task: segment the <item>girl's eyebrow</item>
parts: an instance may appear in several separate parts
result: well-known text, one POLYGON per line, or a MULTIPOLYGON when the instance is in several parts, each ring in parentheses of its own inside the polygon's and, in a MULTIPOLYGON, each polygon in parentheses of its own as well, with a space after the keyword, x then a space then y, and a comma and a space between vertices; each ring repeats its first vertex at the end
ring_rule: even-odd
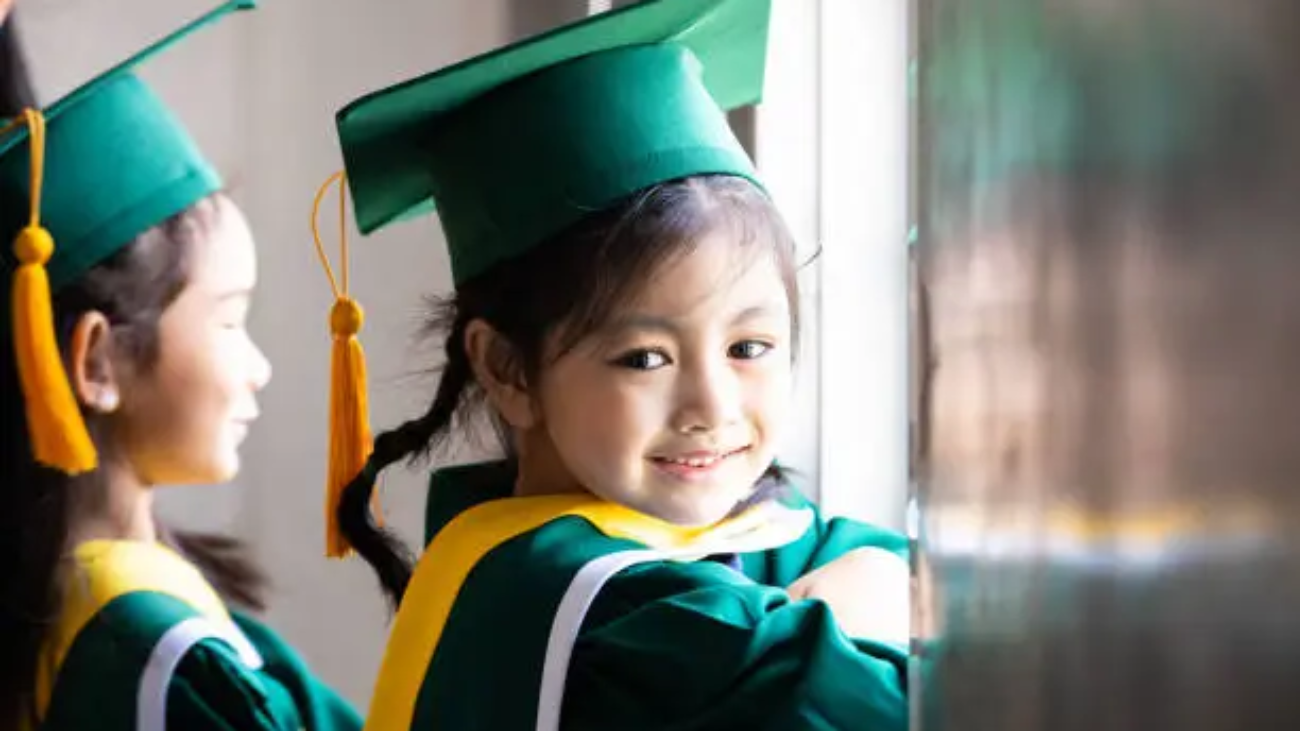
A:
POLYGON ((254 290, 250 287, 245 287, 226 291, 218 294, 216 298, 217 302, 222 302, 239 298, 251 298, 254 290))
POLYGON ((785 314, 784 304, 768 303, 752 306, 741 310, 732 320, 732 324, 736 324, 759 318, 778 316, 785 314))
MULTIPOLYGON (((637 313, 614 319, 607 328, 607 332, 614 334, 629 332, 658 332, 673 336, 680 336, 684 329, 676 319, 669 317, 637 313)), ((775 303, 765 303, 744 308, 731 318, 732 325, 766 317, 778 316, 784 312, 783 306, 775 303)))
POLYGON ((614 333, 621 333, 629 331, 640 332, 659 332, 675 336, 680 334, 681 329, 677 322, 671 318, 659 316, 640 314, 633 314, 618 318, 610 323, 609 332, 614 333))

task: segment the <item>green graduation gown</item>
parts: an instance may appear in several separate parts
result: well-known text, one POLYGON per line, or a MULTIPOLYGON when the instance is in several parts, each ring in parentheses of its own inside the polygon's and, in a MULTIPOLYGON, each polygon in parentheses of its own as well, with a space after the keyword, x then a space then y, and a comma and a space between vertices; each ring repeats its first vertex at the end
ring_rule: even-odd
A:
POLYGON ((783 588, 801 576, 857 547, 879 547, 905 557, 907 545, 904 537, 847 520, 824 521, 802 496, 768 501, 713 529, 686 531, 588 496, 509 497, 514 475, 506 464, 459 467, 433 475, 427 528, 431 538, 395 619, 366 729, 489 729, 496 731, 531 729, 861 729, 865 731, 903 731, 907 728, 906 647, 845 635, 821 600, 793 601, 783 588))
POLYGON ((65 609, 47 641, 38 675, 38 705, 42 731, 161 731, 165 729, 182 731, 327 731, 361 729, 361 719, 346 702, 314 678, 298 655, 266 627, 245 615, 229 613, 198 570, 173 551, 159 544, 125 541, 93 541, 79 546, 65 609))

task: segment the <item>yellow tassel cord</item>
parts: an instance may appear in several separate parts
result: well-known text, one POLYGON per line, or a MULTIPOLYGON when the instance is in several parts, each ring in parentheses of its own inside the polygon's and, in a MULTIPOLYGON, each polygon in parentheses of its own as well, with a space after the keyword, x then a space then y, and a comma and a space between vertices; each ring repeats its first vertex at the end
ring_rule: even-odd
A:
MULTIPOLYGON (((351 548, 339 529, 337 511, 343 489, 361 472, 372 450, 372 435, 369 424, 365 355, 357 337, 364 320, 362 308, 348 296, 348 249, 346 233, 346 179, 343 172, 331 176, 319 189, 313 205, 311 226, 316 248, 335 298, 330 315, 330 328, 332 336, 329 442, 329 459, 327 475, 325 514, 327 558, 345 558, 351 553, 351 548), (339 184, 339 223, 341 254, 341 283, 336 279, 320 237, 317 221, 321 203, 330 186, 339 184)), ((371 507, 379 521, 378 491, 371 507)))
POLYGON ((14 347, 23 394, 33 454, 37 462, 69 474, 88 472, 97 467, 97 454, 65 372, 55 333, 51 289, 46 266, 54 251, 54 240, 40 222, 45 144, 45 121, 40 112, 29 109, 1 130, 1 135, 25 123, 29 133, 30 157, 30 222, 16 237, 14 248, 18 264, 14 273, 11 304, 14 347))

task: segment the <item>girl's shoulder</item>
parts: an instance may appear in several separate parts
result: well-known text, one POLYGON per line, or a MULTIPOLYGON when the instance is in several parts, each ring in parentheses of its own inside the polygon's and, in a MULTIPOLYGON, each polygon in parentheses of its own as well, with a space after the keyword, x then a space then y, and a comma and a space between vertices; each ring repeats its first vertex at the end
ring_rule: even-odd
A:
POLYGON ((314 729, 360 729, 358 716, 315 680, 286 645, 267 629, 247 617, 232 616, 195 568, 177 554, 158 544, 106 540, 78 546, 64 612, 43 653, 38 707, 42 709, 43 730, 98 728, 107 731, 145 727, 196 729, 264 729, 301 728, 308 719, 324 719, 305 726, 314 729))

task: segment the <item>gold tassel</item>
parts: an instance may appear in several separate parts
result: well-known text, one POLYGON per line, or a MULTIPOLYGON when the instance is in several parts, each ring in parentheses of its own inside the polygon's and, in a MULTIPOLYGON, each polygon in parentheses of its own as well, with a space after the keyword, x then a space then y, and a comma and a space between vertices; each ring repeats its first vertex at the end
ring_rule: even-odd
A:
POLYGON ((22 122, 28 127, 30 139, 30 224, 19 233, 14 245, 17 262, 12 287, 12 308, 14 348, 24 399, 33 455, 37 462, 71 475, 92 471, 97 465, 97 454, 67 377, 55 334, 51 289, 46 266, 54 251, 55 244, 49 232, 41 226, 40 215, 46 121, 39 112, 27 109, 22 119, 10 124, 9 129, 22 122))
MULTIPOLYGON (((326 557, 343 558, 351 554, 351 548, 339 529, 337 511, 343 489, 360 474, 372 450, 372 435, 369 424, 366 368, 364 352, 357 337, 364 321, 363 310, 348 295, 348 255, 346 234, 345 175, 341 171, 331 176, 318 191, 313 207, 312 230, 317 250, 336 300, 330 312, 330 329, 332 334, 329 443, 325 510, 326 540, 326 557), (338 284, 323 247, 317 226, 318 211, 324 195, 335 181, 339 184, 341 259, 342 287, 338 284)), ((376 491, 372 506, 378 523, 379 507, 376 491)))

